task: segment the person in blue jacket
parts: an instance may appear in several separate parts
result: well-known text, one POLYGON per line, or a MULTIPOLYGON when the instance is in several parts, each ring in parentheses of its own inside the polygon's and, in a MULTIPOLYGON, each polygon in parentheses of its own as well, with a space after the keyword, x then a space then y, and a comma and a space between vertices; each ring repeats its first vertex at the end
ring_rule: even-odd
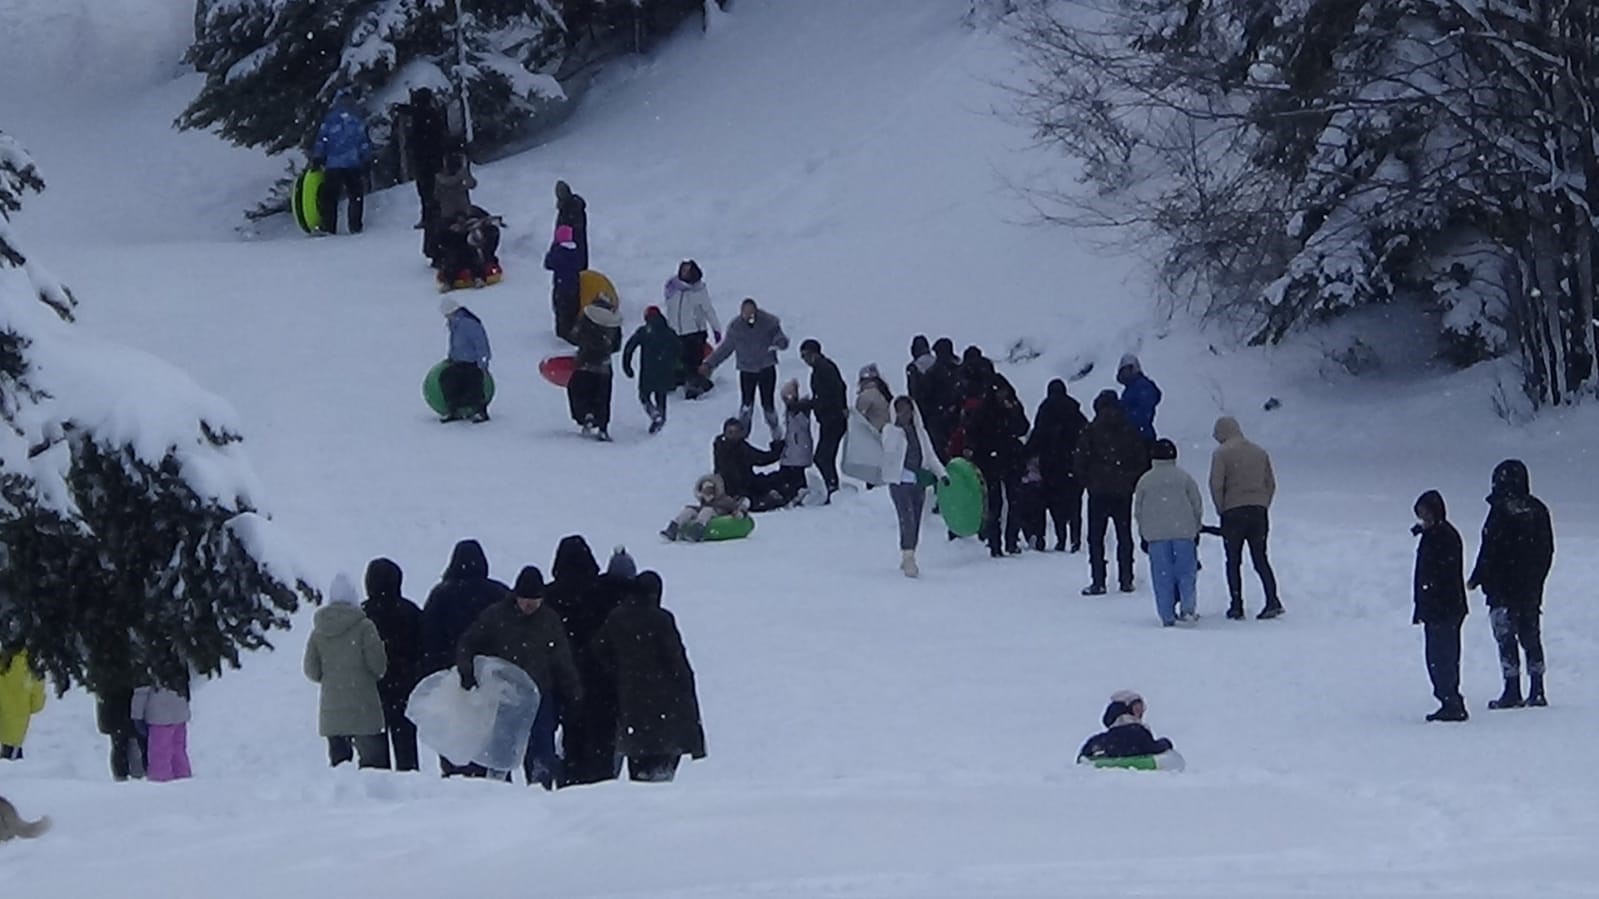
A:
POLYGON ((1157 436, 1154 423, 1157 408, 1162 398, 1162 391, 1143 371, 1140 361, 1136 355, 1129 353, 1122 356, 1118 367, 1117 380, 1123 387, 1121 401, 1128 419, 1146 440, 1152 443, 1157 436))
POLYGON ((348 196, 347 214, 350 233, 361 233, 363 225, 365 169, 372 159, 372 146, 367 134, 366 125, 348 88, 343 88, 336 94, 332 108, 322 122, 310 156, 312 167, 323 171, 324 178, 318 199, 322 233, 337 234, 337 210, 341 196, 348 196))
POLYGON ((1105 758, 1126 758, 1158 754, 1170 751, 1174 748, 1172 742, 1165 738, 1155 738, 1151 730, 1143 721, 1145 706, 1143 698, 1134 691, 1122 690, 1114 693, 1102 717, 1102 722, 1107 730, 1089 739, 1080 750, 1079 762, 1105 758))
POLYGON ((448 410, 442 418, 445 423, 467 419, 475 423, 488 422, 485 375, 492 357, 488 336, 481 319, 450 296, 444 296, 439 308, 445 318, 449 334, 448 365, 440 374, 440 388, 448 410))

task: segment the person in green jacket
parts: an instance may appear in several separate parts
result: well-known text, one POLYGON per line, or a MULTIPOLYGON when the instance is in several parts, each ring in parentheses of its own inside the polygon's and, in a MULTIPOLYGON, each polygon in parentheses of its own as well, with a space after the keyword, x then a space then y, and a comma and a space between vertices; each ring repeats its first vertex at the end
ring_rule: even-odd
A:
POLYGON ((387 671, 386 650, 376 627, 360 607, 353 581, 342 572, 334 578, 328 594, 328 604, 315 613, 313 633, 307 643, 303 669, 309 680, 320 685, 319 733, 328 740, 330 764, 336 767, 358 754, 360 768, 390 768, 382 705, 378 683, 387 671))
POLYGON ((632 362, 635 351, 642 350, 638 378, 639 399, 651 421, 649 432, 653 434, 659 432, 666 422, 668 393, 676 387, 678 371, 681 365, 681 341, 657 306, 648 306, 645 311, 645 324, 635 331, 626 343, 623 353, 623 371, 628 378, 636 377, 632 362))

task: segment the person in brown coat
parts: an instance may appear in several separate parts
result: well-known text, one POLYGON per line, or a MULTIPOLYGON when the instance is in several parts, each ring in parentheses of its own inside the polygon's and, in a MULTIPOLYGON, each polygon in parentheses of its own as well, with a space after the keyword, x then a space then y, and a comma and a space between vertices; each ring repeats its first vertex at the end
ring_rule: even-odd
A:
POLYGON ((618 749, 627 759, 631 781, 659 782, 672 781, 683 754, 699 760, 707 755, 694 674, 673 614, 661 607, 662 582, 658 573, 647 571, 639 574, 621 605, 612 612, 591 645, 596 660, 615 680, 619 702, 618 749))
POLYGON ((1242 578, 1242 557, 1244 546, 1248 546, 1253 566, 1261 581, 1266 600, 1264 608, 1257 617, 1261 619, 1275 618, 1283 613, 1276 579, 1268 557, 1269 509, 1277 489, 1270 456, 1264 449, 1246 439, 1240 426, 1233 417, 1222 416, 1215 422, 1213 437, 1219 445, 1213 454, 1210 478, 1210 488, 1213 502, 1220 516, 1220 527, 1225 547, 1227 580, 1231 599, 1227 617, 1234 620, 1244 618, 1242 578))
POLYGON ((1095 418, 1081 433, 1074 453, 1073 468, 1088 494, 1088 532, 1092 580, 1082 595, 1103 595, 1106 591, 1107 574, 1106 538, 1109 525, 1113 522, 1116 530, 1119 585, 1121 592, 1128 593, 1134 589, 1134 542, 1132 532, 1132 511, 1133 497, 1138 481, 1150 467, 1149 444, 1128 419, 1114 391, 1105 390, 1096 396, 1093 406, 1095 418))

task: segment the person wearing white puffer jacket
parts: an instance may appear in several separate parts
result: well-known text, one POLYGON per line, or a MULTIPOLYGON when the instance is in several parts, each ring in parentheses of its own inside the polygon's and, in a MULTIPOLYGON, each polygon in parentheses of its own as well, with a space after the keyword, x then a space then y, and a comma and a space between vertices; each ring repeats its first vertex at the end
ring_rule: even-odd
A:
POLYGON ((892 401, 892 420, 883 430, 883 452, 882 481, 887 483, 899 523, 900 546, 902 555, 901 570, 906 577, 916 578, 919 572, 915 555, 929 482, 946 479, 947 473, 934 448, 914 401, 909 396, 899 396, 892 401))
POLYGON ((681 352, 677 386, 686 386, 686 398, 693 399, 710 387, 696 375, 703 358, 708 333, 713 335, 717 343, 721 343, 722 336, 702 270, 693 259, 680 262, 677 274, 666 283, 661 310, 668 324, 680 340, 681 352))

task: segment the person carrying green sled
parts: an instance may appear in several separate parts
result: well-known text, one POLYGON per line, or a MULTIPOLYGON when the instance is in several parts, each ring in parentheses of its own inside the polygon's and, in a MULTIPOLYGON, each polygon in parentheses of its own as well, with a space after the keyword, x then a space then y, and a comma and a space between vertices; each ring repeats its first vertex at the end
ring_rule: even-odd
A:
POLYGON ((622 363, 624 375, 630 379, 635 377, 633 358, 636 351, 640 351, 640 364, 637 372, 639 400, 650 420, 649 433, 654 434, 660 431, 666 422, 668 393, 674 389, 681 364, 680 340, 656 305, 645 309, 645 323, 632 334, 624 346, 622 363))

